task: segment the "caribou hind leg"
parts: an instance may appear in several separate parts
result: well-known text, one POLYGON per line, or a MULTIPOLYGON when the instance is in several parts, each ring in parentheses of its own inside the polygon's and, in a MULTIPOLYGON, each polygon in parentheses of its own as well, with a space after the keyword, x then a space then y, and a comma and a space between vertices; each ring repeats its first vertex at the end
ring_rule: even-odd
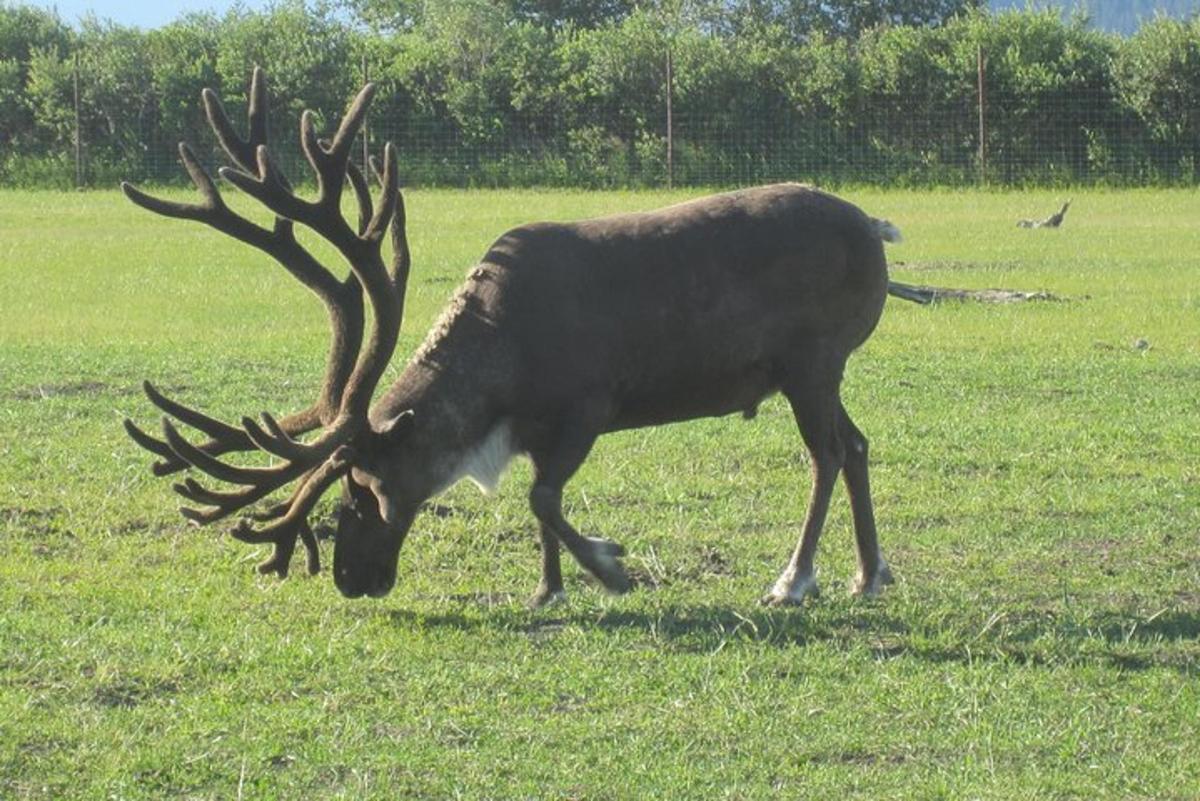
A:
POLYGON ((819 597, 819 590, 814 567, 814 558, 837 478, 845 463, 845 448, 842 440, 841 407, 838 391, 841 369, 829 373, 808 368, 800 378, 786 382, 781 391, 789 401, 802 436, 811 456, 813 479, 807 511, 800 538, 789 562, 770 591, 762 600, 763 604, 775 606, 800 605, 806 597, 819 597))
POLYGON ((879 547, 870 490, 868 471, 868 441, 855 425, 842 406, 840 412, 840 431, 845 450, 843 476, 851 504, 858 556, 859 571, 851 585, 852 592, 857 595, 873 596, 879 593, 883 586, 893 583, 893 577, 879 547))

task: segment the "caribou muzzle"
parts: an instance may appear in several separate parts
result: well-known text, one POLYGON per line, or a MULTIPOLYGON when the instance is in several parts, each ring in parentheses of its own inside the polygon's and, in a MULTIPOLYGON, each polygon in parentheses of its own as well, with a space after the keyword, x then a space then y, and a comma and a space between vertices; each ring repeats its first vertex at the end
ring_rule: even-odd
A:
POLYGON ((374 598, 384 597, 395 586, 399 552, 414 518, 414 512, 403 509, 391 522, 385 522, 379 514, 377 502, 371 491, 350 480, 346 480, 338 515, 338 523, 334 549, 333 573, 336 586, 345 597, 358 598, 365 595, 374 598))

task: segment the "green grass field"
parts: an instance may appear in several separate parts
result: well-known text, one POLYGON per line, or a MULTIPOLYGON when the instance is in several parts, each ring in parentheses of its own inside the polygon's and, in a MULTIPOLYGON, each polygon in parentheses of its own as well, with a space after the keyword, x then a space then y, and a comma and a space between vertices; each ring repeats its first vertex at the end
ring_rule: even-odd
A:
MULTIPOLYGON (((518 462, 493 500, 462 484, 419 519, 401 555, 399 585, 384 601, 345 601, 326 575, 277 581, 251 573, 264 551, 183 523, 174 495, 120 428, 127 414, 153 428, 158 415, 139 392, 143 378, 226 419, 307 406, 320 378, 327 338, 321 305, 265 258, 198 225, 154 218, 113 193, 0 193, 0 798, 193 799, 1148 798, 1200 798, 1200 194, 1193 191, 1078 191, 1062 230, 1017 230, 1015 219, 1052 212, 1060 194, 850 191, 841 194, 902 227, 907 242, 888 248, 895 278, 918 284, 1048 290, 1066 300, 999 306, 889 302, 877 333, 849 363, 843 398, 871 442, 879 535, 899 582, 875 601, 852 600, 844 589, 855 568, 848 504, 839 487, 818 560, 824 596, 800 610, 758 607, 797 539, 810 477, 787 405, 773 398, 753 422, 731 417, 605 437, 567 491, 568 513, 584 531, 621 541, 640 586, 627 596, 608 597, 568 566, 569 605, 533 612, 523 606, 538 577, 535 524, 526 506, 529 466, 518 462)), ((394 376, 458 281, 494 236, 515 223, 656 206, 684 194, 411 191, 408 206, 415 265, 394 376)))

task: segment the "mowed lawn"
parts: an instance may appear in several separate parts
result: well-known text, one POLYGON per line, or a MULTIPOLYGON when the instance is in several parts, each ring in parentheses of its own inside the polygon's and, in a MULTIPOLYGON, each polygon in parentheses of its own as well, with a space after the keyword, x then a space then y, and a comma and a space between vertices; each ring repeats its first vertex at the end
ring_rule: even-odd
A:
MULTIPOLYGON (((266 550, 232 541, 221 528, 191 529, 175 511, 178 499, 120 427, 127 415, 153 430, 159 415, 139 391, 143 378, 226 419, 308 405, 321 374, 328 338, 321 304, 265 257, 195 224, 155 218, 112 193, 0 193, 0 798, 391 799, 1200 798, 1200 194, 1193 191, 910 192, 846 189, 841 194, 902 228, 907 241, 887 248, 896 279, 950 287, 1046 290, 1062 299, 1001 306, 951 303, 926 308, 890 299, 876 334, 849 362, 844 402, 870 440, 880 539, 899 581, 877 600, 849 598, 854 559, 848 502, 839 487, 818 560, 823 597, 797 610, 758 606, 796 542, 809 486, 808 462, 786 404, 773 398, 751 422, 734 416, 604 437, 567 491, 567 513, 583 531, 622 542, 636 590, 609 597, 567 565, 568 605, 530 612, 523 604, 538 580, 536 529, 526 503, 529 465, 517 462, 494 499, 459 485, 420 517, 401 554, 399 585, 385 600, 345 601, 326 574, 276 581, 251 572, 266 550), (1017 218, 1046 216, 1070 195, 1073 205, 1061 230, 1020 230, 1017 218)), ((690 194, 422 190, 407 194, 415 266, 393 378, 457 283, 491 240, 513 224, 652 207, 690 194)), ((328 522, 335 492, 317 515, 328 522)))

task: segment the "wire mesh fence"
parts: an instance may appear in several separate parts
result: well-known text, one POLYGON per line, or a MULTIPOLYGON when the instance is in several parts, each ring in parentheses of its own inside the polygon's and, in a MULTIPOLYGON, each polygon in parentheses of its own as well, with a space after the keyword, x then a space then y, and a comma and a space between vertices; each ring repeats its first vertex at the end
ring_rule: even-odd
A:
MULTIPOLYGON (((461 122, 451 114, 408 113, 401 103, 378 97, 367 124, 368 150, 379 152, 385 140, 398 145, 404 181, 409 186, 720 187, 783 180, 894 185, 1189 184, 1196 182, 1200 147, 1186 136, 1163 137, 1131 110, 1087 89, 1034 103, 988 86, 986 74, 957 86, 870 94, 848 111, 780 105, 752 110, 671 106, 667 90, 657 108, 640 98, 637 118, 617 112, 581 120, 578 115, 518 114, 489 130, 461 122)), ((175 140, 188 138, 211 168, 222 162, 215 142, 201 124, 186 132, 166 131, 147 113, 134 131, 92 127, 91 133, 75 132, 81 146, 65 148, 42 165, 60 184, 107 185, 119 178, 159 182, 182 181, 175 140), (122 154, 118 159, 95 157, 97 153, 122 154)), ((274 156, 289 175, 302 178, 306 173, 292 120, 276 119, 274 156)), ((1186 129, 1191 109, 1181 109, 1177 131, 1186 129)))

